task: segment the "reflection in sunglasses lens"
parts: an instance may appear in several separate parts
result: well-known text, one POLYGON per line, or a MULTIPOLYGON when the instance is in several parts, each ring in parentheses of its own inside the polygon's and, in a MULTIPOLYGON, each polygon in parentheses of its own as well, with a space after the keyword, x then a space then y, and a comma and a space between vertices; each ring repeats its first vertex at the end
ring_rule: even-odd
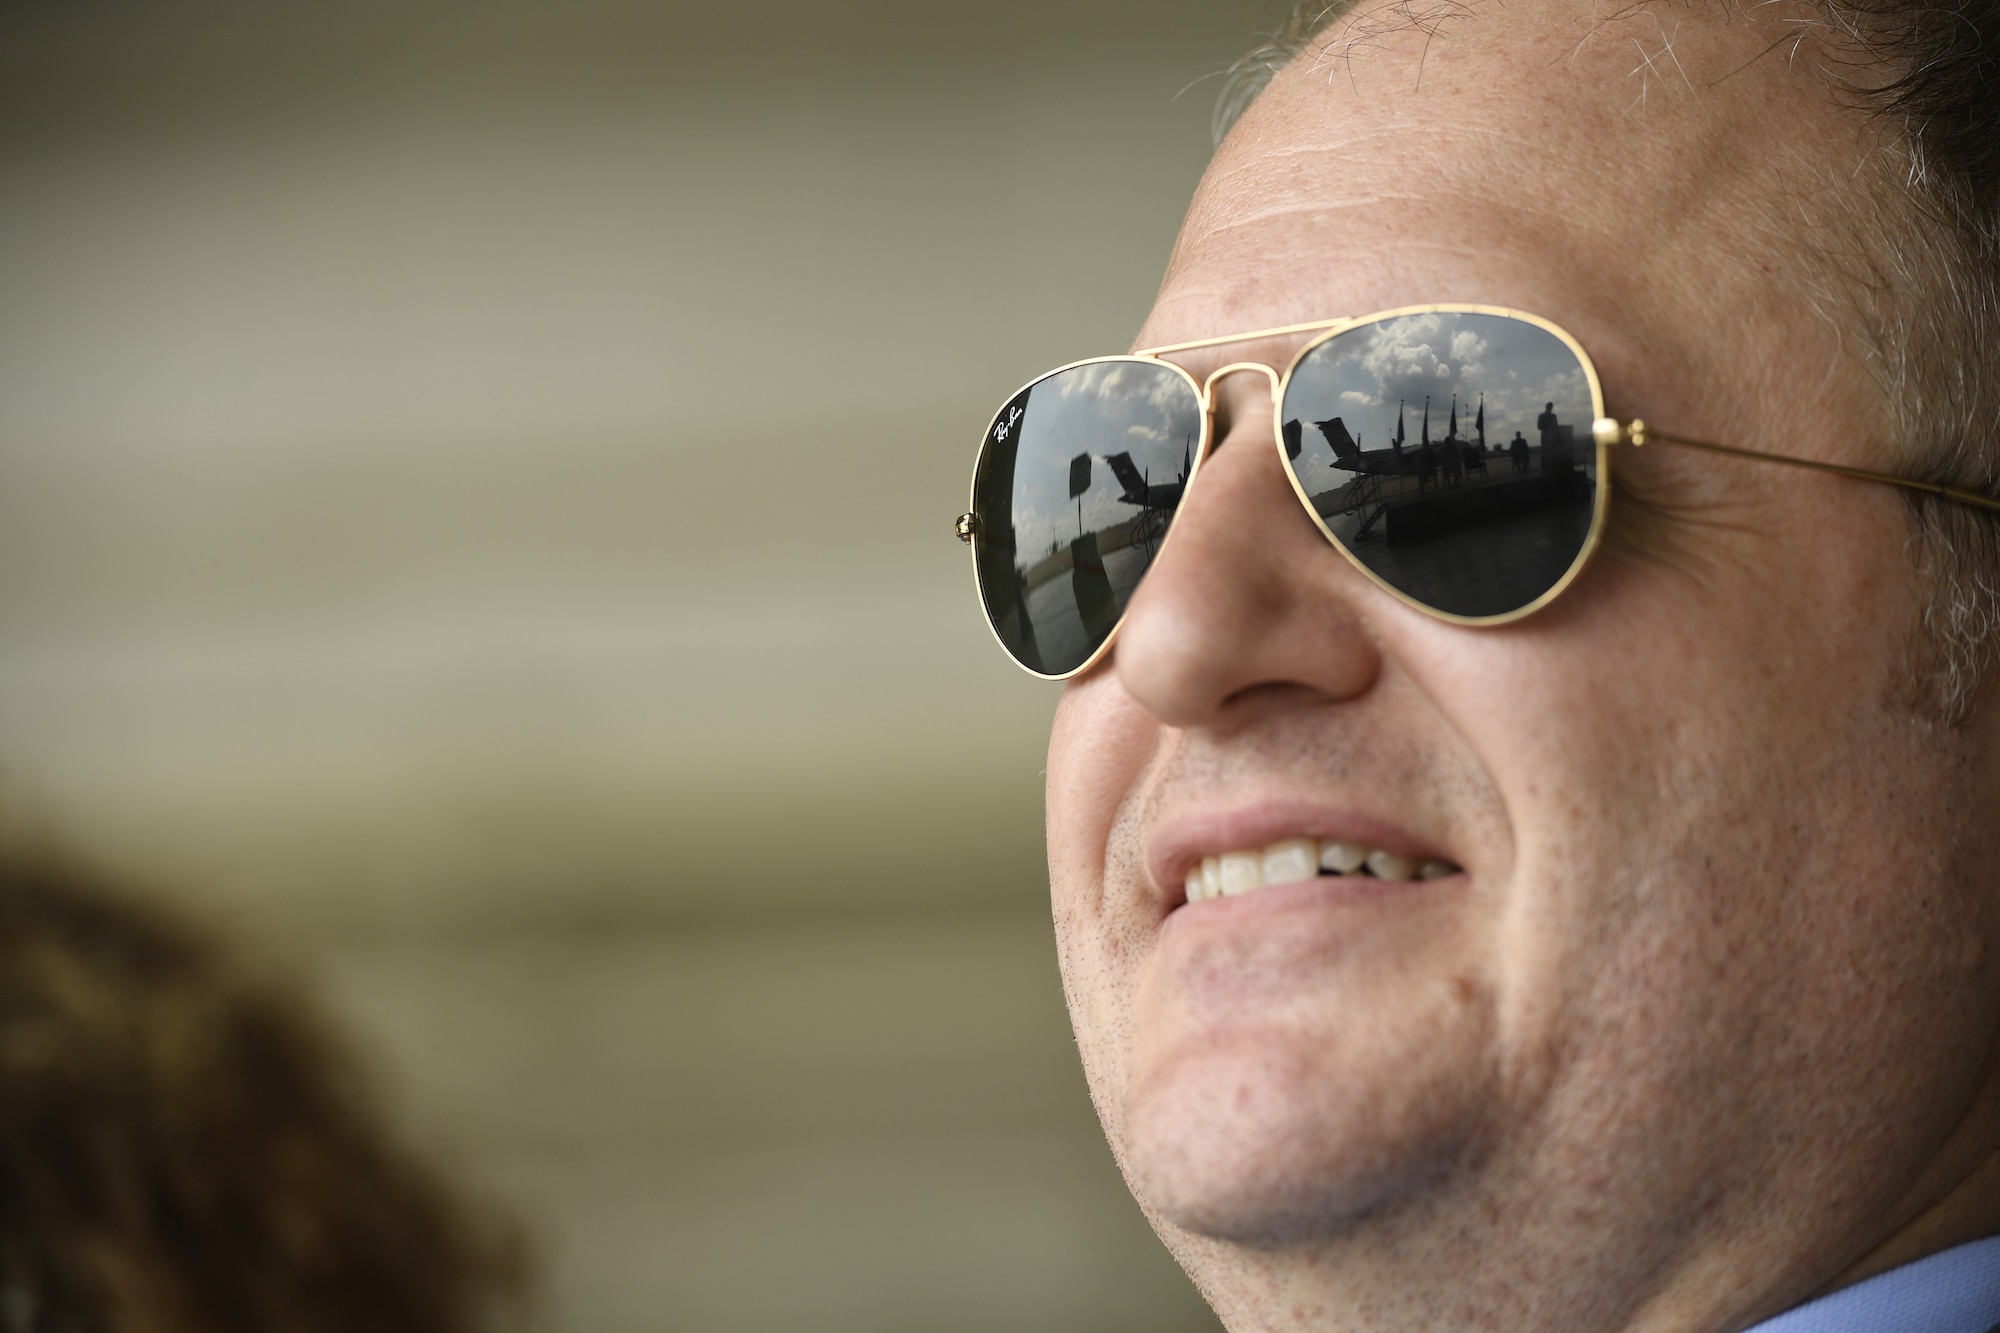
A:
POLYGON ((1198 393, 1186 375, 1168 365, 1129 359, 1111 359, 1079 365, 1041 378, 1006 403, 988 430, 973 489, 976 565, 988 616, 1003 645, 1023 666, 1044 675, 1063 675, 1081 666, 1109 636, 1166 533, 1200 446, 1202 415, 1198 393))
POLYGON ((1599 405, 1579 354, 1555 334, 1525 320, 1482 313, 1428 312, 1390 318, 1345 330, 1308 350, 1293 370, 1280 413, 1287 463, 1300 490, 1333 537, 1386 585, 1434 610, 1471 618, 1500 616, 1526 608, 1559 586, 1585 552, 1598 499, 1597 454, 1590 432, 1599 405))

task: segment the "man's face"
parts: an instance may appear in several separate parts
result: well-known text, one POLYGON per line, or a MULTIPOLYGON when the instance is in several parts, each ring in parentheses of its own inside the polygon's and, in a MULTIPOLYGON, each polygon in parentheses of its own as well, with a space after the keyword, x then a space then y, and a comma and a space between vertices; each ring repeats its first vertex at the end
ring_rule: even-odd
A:
MULTIPOLYGON (((1135 1193, 1227 1315, 1310 1318, 1325 1290, 1390 1326, 1482 1314, 1504 1327, 1781 1308, 1830 1280, 1944 1193, 1970 1155, 1994 1035, 1988 728, 1944 729, 1912 703, 1920 640, 1904 503, 1889 487, 1660 447, 1616 459, 1609 544, 1554 606, 1499 630, 1447 626, 1394 602, 1343 561, 1303 514, 1280 469, 1263 375, 1223 379, 1215 447, 1130 610, 1111 658, 1067 688, 1050 745, 1048 811, 1055 911, 1067 993, 1097 1106, 1135 1193), (1297 839, 1344 840, 1459 870, 1431 881, 1325 877, 1187 905, 1182 878, 1198 860, 1297 839)), ((1809 62, 1772 48, 1780 22, 1650 9, 1612 22, 1535 0, 1473 11, 1434 34, 1363 9, 1329 57, 1284 72, 1219 153, 1196 199, 1141 346, 1433 301, 1525 308, 1570 329, 1597 361, 1611 413, 1693 437, 1877 468, 1893 466, 1884 401, 1831 310, 1824 264, 1798 250, 1828 182, 1874 179, 1869 122, 1836 106, 1809 62)), ((1229 360, 1285 361, 1297 341, 1181 357, 1198 377, 1229 360)))

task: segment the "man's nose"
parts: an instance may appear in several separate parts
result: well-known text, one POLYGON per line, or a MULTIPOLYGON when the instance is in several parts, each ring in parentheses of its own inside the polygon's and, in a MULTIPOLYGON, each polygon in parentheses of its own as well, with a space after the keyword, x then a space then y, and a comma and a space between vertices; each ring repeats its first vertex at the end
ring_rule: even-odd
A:
POLYGON ((1284 687, 1308 691, 1327 700, 1347 700, 1366 692, 1378 677, 1382 660, 1358 607, 1371 590, 1313 523, 1296 497, 1273 440, 1269 373, 1232 375, 1217 382, 1218 428, 1229 427, 1189 486, 1160 553, 1131 600, 1113 654, 1112 664, 1128 694, 1161 721, 1176 727, 1225 727, 1249 700, 1284 687))

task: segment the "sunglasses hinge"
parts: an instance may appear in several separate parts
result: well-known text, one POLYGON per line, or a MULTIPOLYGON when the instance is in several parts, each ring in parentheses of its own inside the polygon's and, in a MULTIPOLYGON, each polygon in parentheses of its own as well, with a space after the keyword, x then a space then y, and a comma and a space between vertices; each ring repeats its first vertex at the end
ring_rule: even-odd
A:
POLYGON ((1644 446, 1648 439, 1646 425, 1642 419, 1635 419, 1628 423, 1622 423, 1612 418, 1598 418, 1592 425, 1593 442, 1601 446, 1628 445, 1635 448, 1644 446))

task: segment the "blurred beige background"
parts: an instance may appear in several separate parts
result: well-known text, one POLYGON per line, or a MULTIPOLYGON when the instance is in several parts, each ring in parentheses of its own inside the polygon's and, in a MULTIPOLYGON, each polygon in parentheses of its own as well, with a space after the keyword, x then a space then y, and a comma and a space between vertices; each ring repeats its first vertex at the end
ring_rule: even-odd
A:
POLYGON ((548 1330, 1177 1330, 1215 1327, 1121 1189, 1076 1070, 1049 939, 1039 825, 1041 749, 1055 692, 1007 666, 974 612, 967 557, 950 535, 985 414, 1034 372, 1129 344, 1207 154, 1211 80, 1274 14, 1254 0, 1019 0, 1004 6, 871 0, 722 4, 101 1, 0 11, 0 797, 10 817, 245 922, 314 973, 372 1053, 412 1133, 524 1215, 544 1252, 548 1330))

